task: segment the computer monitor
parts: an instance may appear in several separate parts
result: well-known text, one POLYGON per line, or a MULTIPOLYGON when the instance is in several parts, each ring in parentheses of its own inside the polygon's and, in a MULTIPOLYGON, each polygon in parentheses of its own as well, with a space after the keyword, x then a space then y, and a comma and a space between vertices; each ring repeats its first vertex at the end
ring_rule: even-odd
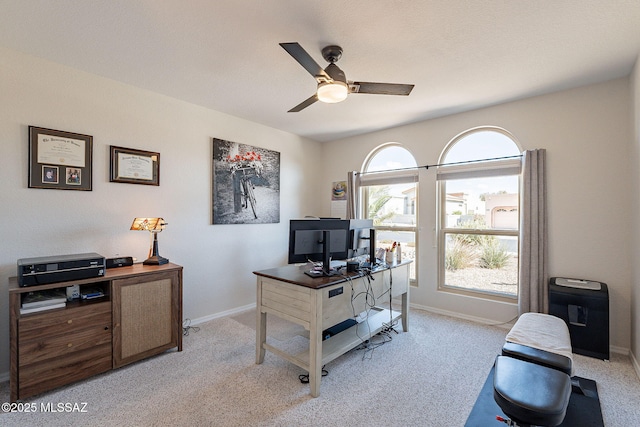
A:
POLYGON ((350 237, 348 258, 353 258, 365 255, 370 255, 375 253, 375 238, 371 239, 371 232, 374 231, 373 220, 369 219, 349 219, 349 237, 350 237))
POLYGON ((302 263, 310 261, 317 262, 323 262, 323 268, 326 255, 335 260, 344 260, 348 258, 349 254, 349 222, 345 220, 330 218, 313 218, 311 219, 298 219, 290 220, 289 248, 288 259, 288 263, 302 263), (328 231, 325 236, 325 231, 328 231))

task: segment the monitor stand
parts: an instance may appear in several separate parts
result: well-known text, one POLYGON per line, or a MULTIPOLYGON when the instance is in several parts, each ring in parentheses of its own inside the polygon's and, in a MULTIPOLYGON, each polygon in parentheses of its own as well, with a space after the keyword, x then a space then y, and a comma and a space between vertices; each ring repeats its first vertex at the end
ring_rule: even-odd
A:
POLYGON ((339 275, 339 272, 335 269, 331 268, 330 236, 330 230, 322 230, 323 238, 321 243, 323 247, 322 264, 322 270, 314 269, 305 272, 305 274, 311 277, 326 277, 330 276, 339 275))
POLYGON ((322 230, 322 241, 319 243, 322 243, 322 270, 314 269, 304 272, 307 276, 314 277, 322 277, 333 276, 337 274, 337 272, 331 268, 331 250, 329 247, 331 240, 331 231, 327 230, 322 230))

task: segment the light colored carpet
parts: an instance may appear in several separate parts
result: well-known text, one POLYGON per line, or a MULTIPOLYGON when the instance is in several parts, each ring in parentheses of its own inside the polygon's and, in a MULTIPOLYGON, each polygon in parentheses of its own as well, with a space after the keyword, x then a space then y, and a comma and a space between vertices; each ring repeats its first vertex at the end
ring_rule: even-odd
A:
MULTIPOLYGON (((199 332, 192 332, 184 338, 184 351, 167 353, 27 400, 38 408, 38 413, 0 414, 0 426, 337 426, 463 426, 506 335, 507 329, 483 325, 418 310, 411 310, 410 333, 393 334, 392 341, 372 351, 354 350, 328 364, 329 375, 322 379, 320 398, 310 398, 308 385, 300 383, 298 376, 303 370, 267 352, 264 364, 255 365, 255 313, 251 311, 201 324, 199 332), (41 404, 74 403, 86 402, 86 413, 41 413, 41 404)), ((640 383, 627 357, 614 354, 610 362, 575 355, 576 374, 597 381, 606 425, 640 425, 640 383)), ((306 331, 287 322, 273 321, 268 325, 276 341, 296 345, 306 342, 306 331)), ((8 382, 0 386, 0 401, 8 402, 8 382)), ((487 427, 504 425, 493 420, 487 420, 487 427)))

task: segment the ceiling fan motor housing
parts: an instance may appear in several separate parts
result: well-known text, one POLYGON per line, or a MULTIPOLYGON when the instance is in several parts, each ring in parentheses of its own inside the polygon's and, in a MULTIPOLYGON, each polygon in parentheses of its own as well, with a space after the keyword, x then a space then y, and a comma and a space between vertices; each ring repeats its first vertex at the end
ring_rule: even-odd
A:
POLYGON ((338 66, 333 63, 331 63, 325 69, 325 71, 334 81, 338 81, 346 84, 347 80, 345 74, 338 66))
POLYGON ((322 48, 322 54, 323 58, 328 62, 333 63, 337 62, 341 57, 343 51, 341 47, 336 45, 332 45, 322 48))

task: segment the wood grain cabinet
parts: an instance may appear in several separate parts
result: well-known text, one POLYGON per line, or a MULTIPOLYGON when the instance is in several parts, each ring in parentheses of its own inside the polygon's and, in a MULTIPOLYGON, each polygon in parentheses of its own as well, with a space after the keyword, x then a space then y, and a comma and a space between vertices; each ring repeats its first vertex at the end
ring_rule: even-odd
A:
POLYGON ((176 285, 180 280, 180 272, 172 271, 142 276, 136 276, 112 281, 113 315, 114 326, 113 333, 113 364, 115 368, 134 362, 174 347, 181 349, 182 330, 174 325, 181 326, 181 296, 180 287, 176 285))
POLYGON ((10 318, 10 397, 13 402, 132 363, 173 348, 182 351, 182 267, 178 265, 147 266, 137 264, 133 266, 107 270, 106 276, 88 279, 19 288, 15 277, 9 278, 10 318), (66 307, 27 314, 21 314, 22 299, 30 293, 53 289, 63 289, 76 284, 81 290, 87 287, 98 288, 105 296, 92 300, 67 302, 66 307))

